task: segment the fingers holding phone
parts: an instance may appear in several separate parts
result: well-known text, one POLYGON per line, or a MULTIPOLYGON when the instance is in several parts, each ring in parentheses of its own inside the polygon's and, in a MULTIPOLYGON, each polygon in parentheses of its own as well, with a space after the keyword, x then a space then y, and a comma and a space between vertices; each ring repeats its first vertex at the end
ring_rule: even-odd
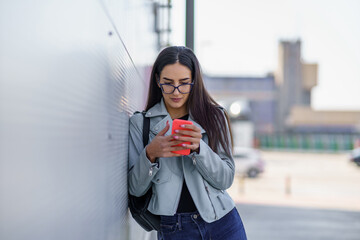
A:
POLYGON ((200 141, 202 137, 201 130, 201 129, 194 125, 190 122, 192 124, 181 124, 179 129, 175 130, 175 132, 174 139, 185 142, 182 145, 190 150, 188 150, 189 154, 191 150, 196 151, 199 149, 200 141))
POLYGON ((165 136, 165 133, 169 130, 170 126, 168 122, 167 121, 165 128, 160 131, 154 138, 146 147, 146 154, 148 158, 152 163, 155 162, 156 158, 163 157, 168 157, 181 156, 180 154, 176 153, 176 151, 180 151, 185 149, 185 147, 181 146, 182 141, 176 140, 175 142, 172 135, 168 136, 165 136))
POLYGON ((165 128, 160 131, 146 148, 146 154, 148 158, 151 162, 155 162, 155 159, 161 157, 172 157, 176 156, 189 155, 192 150, 197 151, 199 147, 201 136, 201 130, 197 127, 190 121, 178 119, 174 119, 172 126, 172 134, 169 136, 165 136, 165 133, 169 130, 170 126, 167 121, 165 128))
POLYGON ((190 150, 197 151, 199 148, 201 137, 202 139, 201 129, 194 125, 193 122, 179 119, 175 119, 173 122, 172 130, 173 138, 176 140, 184 142, 180 145, 186 148, 186 150, 179 151, 175 152, 182 155, 188 155, 190 154, 190 150))

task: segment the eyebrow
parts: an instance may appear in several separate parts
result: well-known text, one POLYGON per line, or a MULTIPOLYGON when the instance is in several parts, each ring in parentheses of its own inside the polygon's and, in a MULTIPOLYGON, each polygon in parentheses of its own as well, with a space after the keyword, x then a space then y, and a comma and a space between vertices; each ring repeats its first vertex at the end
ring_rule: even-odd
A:
MULTIPOLYGON (((167 78, 168 77, 163 77, 164 80, 171 81, 173 82, 175 80, 171 79, 167 78)), ((179 79, 179 81, 183 81, 191 79, 189 78, 182 78, 184 79, 179 79)))

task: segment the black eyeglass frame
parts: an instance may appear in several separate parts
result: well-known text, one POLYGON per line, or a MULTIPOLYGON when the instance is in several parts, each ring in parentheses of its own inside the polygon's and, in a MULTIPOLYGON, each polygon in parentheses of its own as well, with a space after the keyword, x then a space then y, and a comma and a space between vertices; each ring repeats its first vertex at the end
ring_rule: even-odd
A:
POLYGON ((180 84, 179 86, 175 86, 171 84, 167 83, 162 83, 164 84, 159 83, 161 91, 165 94, 172 94, 175 90, 176 88, 181 94, 185 94, 190 93, 194 84, 195 83, 188 83, 180 84), (180 91, 179 87, 184 85, 190 85, 190 89, 189 92, 185 92, 185 93, 181 91, 180 91), (172 86, 173 87, 173 91, 169 93, 165 92, 163 88, 163 84, 164 85, 172 86))

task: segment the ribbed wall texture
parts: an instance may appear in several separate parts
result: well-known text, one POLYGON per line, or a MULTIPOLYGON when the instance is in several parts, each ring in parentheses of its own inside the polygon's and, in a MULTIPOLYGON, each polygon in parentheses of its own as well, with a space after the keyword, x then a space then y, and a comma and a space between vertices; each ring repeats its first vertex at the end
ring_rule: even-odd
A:
POLYGON ((143 109, 146 93, 146 72, 154 59, 156 52, 155 36, 152 32, 152 13, 151 2, 146 0, 99 1, 93 0, 52 0, 40 1, 0 0, 0 7, 0 236, 1 240, 43 239, 62 240, 141 239, 144 232, 134 225, 127 214, 127 166, 128 118, 134 111, 143 109))

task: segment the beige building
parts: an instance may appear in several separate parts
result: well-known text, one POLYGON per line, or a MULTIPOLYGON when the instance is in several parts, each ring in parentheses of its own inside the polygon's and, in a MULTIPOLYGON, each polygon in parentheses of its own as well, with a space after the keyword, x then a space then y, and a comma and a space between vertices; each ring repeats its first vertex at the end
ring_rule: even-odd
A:
POLYGON ((308 63, 303 60, 301 56, 301 40, 294 41, 281 41, 279 44, 279 55, 278 68, 275 74, 275 82, 278 88, 277 97, 276 130, 278 132, 296 131, 315 132, 324 132, 353 133, 360 132, 360 111, 316 111, 311 108, 311 94, 312 88, 316 86, 318 81, 318 64, 314 63, 308 63))
POLYGON ((360 111, 316 111, 306 106, 294 106, 286 120, 287 127, 294 129, 305 128, 309 129, 330 128, 340 129, 347 130, 351 132, 360 132, 360 111))
POLYGON ((275 73, 275 81, 278 89, 277 96, 276 130, 278 132, 283 132, 287 130, 286 125, 286 119, 289 115, 293 107, 298 105, 307 106, 311 106, 311 91, 313 87, 317 85, 318 65, 304 62, 301 56, 301 43, 300 39, 295 41, 281 41, 279 44, 278 67, 275 73))

